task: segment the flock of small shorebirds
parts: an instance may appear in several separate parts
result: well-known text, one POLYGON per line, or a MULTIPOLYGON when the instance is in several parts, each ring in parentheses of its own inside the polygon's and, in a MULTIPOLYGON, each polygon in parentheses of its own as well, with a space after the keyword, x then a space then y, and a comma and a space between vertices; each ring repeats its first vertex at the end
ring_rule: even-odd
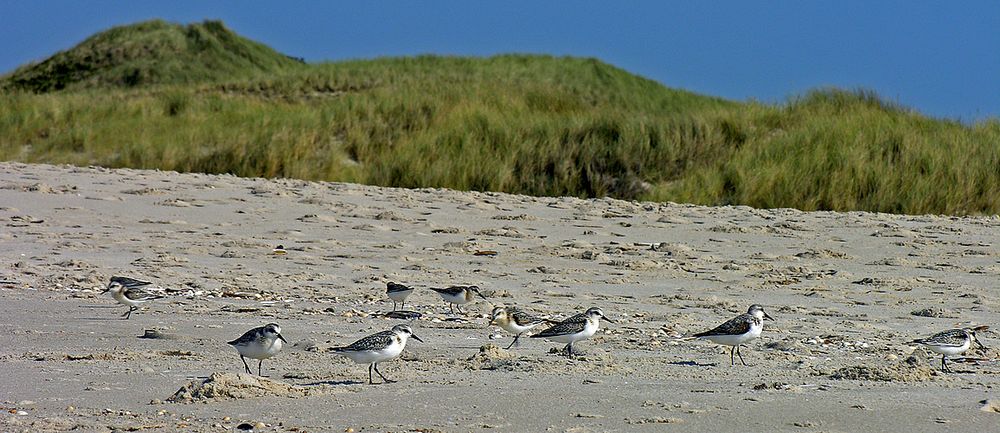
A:
MULTIPOLYGON (((534 315, 517 307, 498 306, 492 309, 491 323, 514 335, 514 339, 506 349, 510 349, 522 335, 543 324, 551 325, 529 338, 543 338, 566 344, 562 352, 573 358, 573 343, 592 337, 599 328, 600 318, 613 323, 597 306, 560 321, 555 321, 534 315)), ((373 384, 373 370, 386 383, 393 383, 378 370, 378 364, 400 356, 409 338, 423 342, 408 325, 400 324, 390 329, 364 337, 349 345, 329 349, 360 364, 368 364, 369 383, 373 384)), ((739 348, 762 334, 764 320, 773 320, 760 305, 754 304, 743 314, 737 316, 710 330, 682 338, 687 339, 705 339, 718 344, 730 346, 731 365, 735 365, 736 356, 746 366, 739 348)), ((262 361, 275 356, 287 342, 281 334, 281 327, 273 322, 250 330, 228 344, 237 350, 248 374, 253 374, 245 358, 258 359, 258 375, 261 375, 262 361)), ((947 356, 962 354, 976 344, 981 351, 986 349, 977 339, 976 332, 986 330, 987 326, 948 329, 929 337, 910 341, 941 355, 941 370, 948 373, 947 356)), ((111 278, 107 290, 118 302, 130 308, 122 317, 127 320, 140 304, 164 297, 145 289, 152 283, 127 277, 116 276, 111 278)), ((474 301, 476 295, 489 302, 476 286, 452 286, 445 288, 430 288, 448 302, 453 315, 456 307, 461 314, 461 306, 474 301)), ((388 282, 385 294, 393 301, 393 313, 397 311, 395 306, 405 307, 405 300, 416 289, 399 283, 388 282)))

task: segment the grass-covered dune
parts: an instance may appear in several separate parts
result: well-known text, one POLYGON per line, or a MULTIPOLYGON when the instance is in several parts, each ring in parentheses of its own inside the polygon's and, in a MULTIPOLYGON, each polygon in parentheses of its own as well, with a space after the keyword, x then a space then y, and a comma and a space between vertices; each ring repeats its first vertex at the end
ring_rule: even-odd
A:
POLYGON ((39 63, 26 65, 16 70, 0 84, 1 88, 22 89, 39 92, 107 86, 133 87, 160 84, 200 83, 207 80, 230 79, 280 71, 302 66, 302 62, 279 53, 267 46, 239 36, 217 21, 183 25, 154 20, 133 25, 116 27, 92 36, 70 50, 62 51, 39 63))
MULTIPOLYGON (((113 29, 84 41, 109 40, 111 33, 125 39, 106 46, 157 46, 163 26, 188 34, 195 27, 212 28, 213 41, 222 41, 194 56, 182 49, 184 68, 152 66, 174 64, 167 55, 154 62, 142 56, 132 57, 157 79, 138 84, 113 78, 123 76, 94 65, 80 68, 96 72, 81 80, 63 80, 61 86, 22 84, 47 81, 43 66, 59 56, 78 58, 75 47, 37 65, 24 66, 0 81, 0 160, 63 163, 357 182, 390 186, 491 190, 538 195, 614 196, 619 198, 770 207, 922 213, 976 214, 1000 212, 1000 121, 994 119, 970 125, 925 117, 864 91, 818 90, 778 105, 729 101, 670 88, 593 59, 514 55, 479 58, 429 56, 351 61, 305 65, 236 35, 217 22, 185 26, 154 22, 113 29), (238 65, 228 72, 216 63, 238 65)), ((130 62, 118 62, 115 71, 127 70, 130 62)))

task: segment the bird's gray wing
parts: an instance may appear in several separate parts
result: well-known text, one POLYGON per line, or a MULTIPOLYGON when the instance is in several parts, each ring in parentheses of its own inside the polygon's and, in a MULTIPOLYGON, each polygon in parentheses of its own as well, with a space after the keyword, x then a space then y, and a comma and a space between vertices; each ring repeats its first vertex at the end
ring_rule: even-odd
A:
POLYGON ((582 331, 586 325, 587 318, 585 313, 580 313, 564 320, 530 337, 534 338, 571 334, 582 331))
POLYGON ((546 322, 546 320, 521 310, 517 309, 510 313, 512 317, 516 323, 522 326, 527 326, 536 324, 546 322))
POLYGON ((227 343, 231 345, 235 345, 251 343, 257 340, 262 333, 264 327, 256 327, 246 332, 238 338, 227 343))
POLYGON ((749 316, 744 314, 729 320, 715 328, 705 332, 694 334, 695 337, 713 336, 722 335, 739 335, 747 333, 750 329, 752 320, 749 316))
POLYGON ((350 345, 344 347, 334 348, 335 351, 342 351, 353 352, 371 350, 379 350, 392 344, 395 334, 393 331, 389 330, 370 335, 356 341, 350 345))
POLYGON ((140 280, 128 277, 118 276, 113 276, 110 280, 111 283, 117 283, 121 285, 126 288, 136 288, 145 286, 151 284, 150 282, 140 280))
POLYGON ((914 342, 931 346, 946 347, 959 347, 964 345, 967 337, 964 331, 960 329, 953 329, 941 332, 940 332, 924 339, 913 340, 914 342))
POLYGON ((147 301, 161 298, 164 296, 139 288, 127 288, 123 292, 123 296, 130 300, 135 301, 147 301))

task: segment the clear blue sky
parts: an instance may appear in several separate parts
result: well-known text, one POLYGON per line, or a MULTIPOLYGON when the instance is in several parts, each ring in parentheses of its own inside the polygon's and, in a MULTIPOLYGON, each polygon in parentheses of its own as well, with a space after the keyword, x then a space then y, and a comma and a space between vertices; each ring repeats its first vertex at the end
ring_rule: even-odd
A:
POLYGON ((778 102, 816 87, 869 88, 886 98, 933 116, 971 121, 990 116, 1000 118, 1000 1, 717 1, 498 1, 417 2, 413 1, 305 2, 112 1, 4 1, 0 7, 0 71, 6 72, 24 63, 42 59, 108 27, 155 18, 184 23, 219 18, 238 33, 271 46, 284 53, 314 61, 421 54, 482 55, 517 52, 594 57, 670 86, 733 99, 778 102))

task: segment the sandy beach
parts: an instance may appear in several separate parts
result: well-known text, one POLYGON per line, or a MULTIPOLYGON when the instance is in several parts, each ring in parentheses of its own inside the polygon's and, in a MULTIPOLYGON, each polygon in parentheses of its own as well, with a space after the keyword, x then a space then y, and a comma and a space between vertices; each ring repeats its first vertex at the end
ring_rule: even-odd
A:
POLYGON ((606 431, 987 432, 1000 427, 1000 402, 991 410, 986 400, 1000 401, 1000 299, 1000 218, 813 212, 482 193, 432 189, 414 190, 334 183, 257 179, 157 171, 0 163, 0 336, 0 431, 234 431, 323 432, 606 431), (526 337, 508 352, 512 336, 487 323, 492 304, 513 305, 560 319, 598 305, 616 324, 603 323, 595 337, 576 344, 580 357, 559 355, 560 344, 526 337), (366 367, 327 351, 400 323, 409 323, 425 342, 410 341, 401 359, 379 365, 382 372, 399 383, 369 386, 366 367), (749 366, 729 366, 729 347, 679 338, 709 329, 746 310, 751 303, 762 304, 776 321, 766 323, 762 336, 741 350, 749 366), (269 321, 279 323, 290 346, 263 363, 265 379, 245 374, 237 352, 225 343, 269 321), (978 338, 990 349, 953 358, 951 374, 940 373, 940 357, 907 342, 951 327, 990 325, 978 338), (150 281, 167 296, 121 320, 126 308, 102 292, 114 274, 150 281), (454 315, 431 287, 477 284, 488 299, 465 305, 465 315, 454 315), (384 293, 388 280, 416 286, 406 305, 423 316, 411 322, 382 317, 393 305, 384 293), (288 254, 272 254, 279 244, 288 254))

